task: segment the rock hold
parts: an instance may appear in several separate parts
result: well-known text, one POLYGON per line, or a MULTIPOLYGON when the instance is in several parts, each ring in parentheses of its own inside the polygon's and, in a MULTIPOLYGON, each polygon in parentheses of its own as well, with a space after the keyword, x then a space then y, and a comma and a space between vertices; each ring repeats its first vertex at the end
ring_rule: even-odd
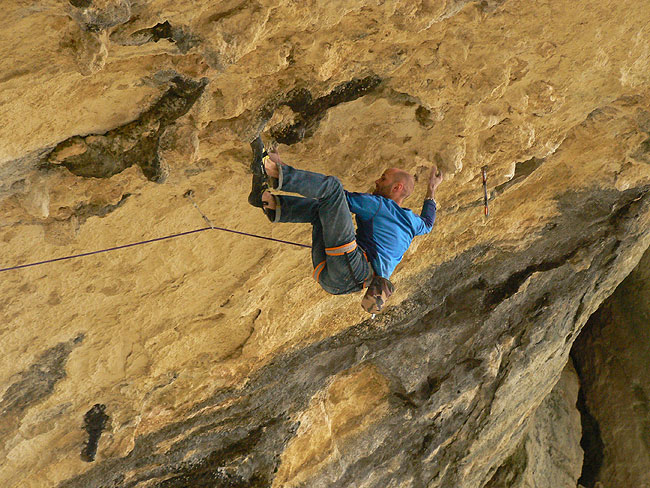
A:
POLYGON ((145 177, 151 181, 162 183, 166 180, 169 169, 162 161, 159 153, 160 139, 169 125, 187 113, 203 92, 208 80, 194 81, 177 77, 172 80, 172 85, 162 97, 136 120, 103 135, 75 136, 57 145, 48 158, 49 163, 65 166, 68 170, 79 176, 101 178, 109 178, 133 165, 139 165, 145 177))

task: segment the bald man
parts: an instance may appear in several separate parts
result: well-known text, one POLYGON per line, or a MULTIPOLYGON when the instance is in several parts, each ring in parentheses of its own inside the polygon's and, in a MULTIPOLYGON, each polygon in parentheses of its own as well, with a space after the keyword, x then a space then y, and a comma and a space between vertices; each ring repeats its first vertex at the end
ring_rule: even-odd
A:
POLYGON ((442 173, 433 164, 428 182, 428 187, 420 216, 401 206, 414 189, 414 177, 407 172, 396 168, 387 169, 375 183, 373 194, 346 192, 337 178, 294 168, 282 162, 276 150, 266 152, 260 138, 251 143, 254 152, 253 171, 253 188, 248 202, 262 209, 272 222, 310 223, 312 227, 312 246, 313 278, 330 294, 349 294, 368 288, 361 305, 370 313, 378 313, 394 289, 389 279, 414 237, 431 232, 436 216, 435 190, 443 179, 442 173), (268 188, 302 195, 302 197, 272 194, 268 188), (355 214, 357 226, 356 233, 351 213, 355 214))

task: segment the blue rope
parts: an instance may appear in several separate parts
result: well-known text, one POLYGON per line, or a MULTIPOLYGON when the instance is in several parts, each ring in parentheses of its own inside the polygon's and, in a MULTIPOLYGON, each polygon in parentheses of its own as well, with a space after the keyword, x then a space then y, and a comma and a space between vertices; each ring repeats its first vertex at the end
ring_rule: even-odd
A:
POLYGON ((311 246, 294 242, 271 238, 234 230, 218 227, 204 227, 206 228, 197 229, 180 233, 137 242, 94 251, 51 259, 32 263, 9 267, 0 269, 1 272, 36 266, 49 263, 83 257, 102 253, 141 245, 192 234, 208 230, 219 230, 262 239, 307 248, 311 248, 311 246))

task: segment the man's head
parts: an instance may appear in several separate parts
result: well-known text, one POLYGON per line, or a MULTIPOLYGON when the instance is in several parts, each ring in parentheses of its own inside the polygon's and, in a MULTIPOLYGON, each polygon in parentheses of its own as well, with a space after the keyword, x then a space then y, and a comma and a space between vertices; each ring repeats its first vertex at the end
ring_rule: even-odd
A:
POLYGON ((411 194, 414 188, 414 177, 407 172, 397 168, 388 168, 379 179, 375 181, 375 188, 372 194, 383 196, 392 200, 401 205, 404 200, 411 194))

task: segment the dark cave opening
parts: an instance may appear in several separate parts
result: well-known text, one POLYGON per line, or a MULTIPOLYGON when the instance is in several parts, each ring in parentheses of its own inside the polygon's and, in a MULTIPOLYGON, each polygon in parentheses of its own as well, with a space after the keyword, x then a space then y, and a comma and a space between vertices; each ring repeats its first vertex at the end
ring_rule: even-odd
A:
POLYGON ((576 407, 581 414, 582 436, 580 444, 584 452, 584 458, 581 476, 578 481, 584 488, 593 488, 602 484, 606 486, 618 486, 621 482, 628 486, 640 486, 647 477, 647 466, 643 460, 648 444, 643 427, 647 425, 647 413, 650 409, 647 394, 650 389, 647 372, 650 368, 650 252, 646 251, 636 267, 590 317, 573 344, 570 355, 580 380, 580 388, 576 407))
POLYGON ((595 337, 600 337, 603 329, 611 320, 611 310, 609 306, 610 298, 604 301, 598 310, 592 314, 574 342, 570 354, 571 360, 579 377, 580 385, 576 407, 580 413, 581 418, 582 434, 580 445, 584 452, 582 471, 578 483, 587 488, 594 488, 603 463, 604 455, 604 445, 601 435, 601 430, 598 420, 590 409, 589 403, 597 400, 589 396, 594 394, 589 387, 594 383, 594 377, 597 373, 594 361, 593 341, 595 337))
POLYGON ((576 406, 581 415, 582 436, 580 445, 584 452, 584 456, 582 470, 578 483, 586 488, 594 488, 601 468, 603 463, 604 453, 604 447, 598 422, 589 410, 585 396, 585 392, 582 386, 582 377, 577 361, 574 360, 574 365, 581 381, 581 386, 578 393, 578 398, 576 406))

